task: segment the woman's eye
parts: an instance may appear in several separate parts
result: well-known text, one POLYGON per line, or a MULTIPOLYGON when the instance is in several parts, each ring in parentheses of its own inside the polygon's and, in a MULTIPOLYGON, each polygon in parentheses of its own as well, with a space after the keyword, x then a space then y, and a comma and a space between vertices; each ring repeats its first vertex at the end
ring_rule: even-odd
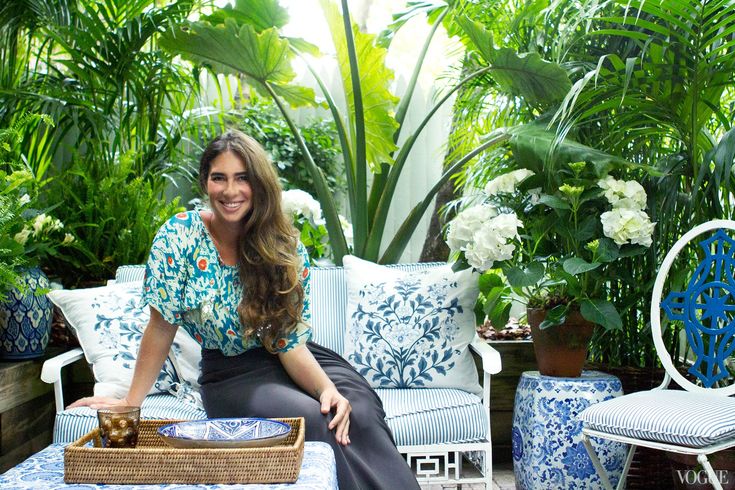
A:
POLYGON ((238 176, 238 178, 239 181, 244 181, 244 182, 249 180, 247 175, 242 175, 238 176))

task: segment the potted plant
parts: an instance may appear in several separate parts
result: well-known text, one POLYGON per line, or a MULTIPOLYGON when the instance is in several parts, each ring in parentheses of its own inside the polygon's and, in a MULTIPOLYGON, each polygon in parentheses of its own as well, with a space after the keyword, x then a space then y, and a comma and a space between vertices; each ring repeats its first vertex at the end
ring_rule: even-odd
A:
POLYGON ((50 282, 38 265, 45 257, 56 254, 57 249, 71 244, 76 240, 73 235, 65 231, 63 223, 50 214, 53 208, 39 209, 38 197, 40 185, 33 173, 13 150, 21 132, 21 126, 0 131, 0 217, 0 359, 26 359, 42 356, 48 342, 52 311, 52 307, 45 295, 50 282))
POLYGON ((625 165, 595 165, 582 161, 540 165, 535 159, 510 159, 509 167, 485 186, 484 191, 464 199, 471 204, 457 214, 448 227, 447 242, 457 258, 455 268, 471 267, 483 273, 480 279, 483 309, 493 325, 505 325, 513 300, 526 305, 539 369, 543 375, 579 377, 586 357, 587 346, 595 324, 607 330, 621 329, 622 322, 615 305, 608 300, 609 278, 633 256, 643 253, 651 244, 654 225, 645 211, 647 196, 642 186, 633 180, 623 180, 613 175, 625 175, 625 165))

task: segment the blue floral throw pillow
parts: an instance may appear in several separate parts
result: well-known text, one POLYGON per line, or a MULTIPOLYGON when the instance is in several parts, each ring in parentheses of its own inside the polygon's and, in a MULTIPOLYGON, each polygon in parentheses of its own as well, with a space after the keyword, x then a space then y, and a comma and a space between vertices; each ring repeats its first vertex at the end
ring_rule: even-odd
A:
POLYGON ((344 356, 375 388, 456 388, 477 394, 481 393, 476 367, 468 347, 475 335, 475 319, 473 308, 478 295, 477 278, 470 269, 454 273, 448 265, 420 271, 403 271, 382 266, 348 255, 343 260, 347 285, 347 328, 344 347, 344 356))
MULTIPOLYGON (((142 291, 142 282, 124 284, 85 289, 51 291, 48 295, 52 302, 60 308, 83 349, 86 360, 92 365, 95 381, 94 394, 102 396, 125 396, 131 381, 143 331, 149 321, 149 309, 139 307, 142 291)), ((150 393, 165 392, 171 391, 179 381, 171 361, 167 358, 159 375, 150 393)))

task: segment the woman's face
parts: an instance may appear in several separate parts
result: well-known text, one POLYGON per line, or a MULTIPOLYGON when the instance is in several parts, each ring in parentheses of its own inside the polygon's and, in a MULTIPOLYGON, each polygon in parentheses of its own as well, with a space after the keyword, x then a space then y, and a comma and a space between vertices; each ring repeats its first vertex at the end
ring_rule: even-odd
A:
POLYGON ((230 151, 226 151, 218 156, 212 161, 207 181, 207 193, 215 220, 220 222, 233 224, 241 221, 250 211, 252 203, 252 190, 249 182, 245 164, 237 155, 230 151))

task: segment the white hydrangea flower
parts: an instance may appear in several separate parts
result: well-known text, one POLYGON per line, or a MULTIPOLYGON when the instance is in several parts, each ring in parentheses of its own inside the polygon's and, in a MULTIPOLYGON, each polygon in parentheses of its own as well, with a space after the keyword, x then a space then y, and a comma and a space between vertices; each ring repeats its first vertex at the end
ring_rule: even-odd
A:
POLYGON ((317 225, 325 224, 322 215, 322 210, 319 202, 308 193, 302 190, 294 189, 282 192, 282 205, 284 213, 293 217, 300 215, 317 225))
POLYGON ((515 240, 519 239, 518 228, 524 226, 515 214, 510 213, 498 214, 494 207, 484 204, 470 208, 461 213, 451 222, 447 242, 454 251, 463 251, 468 262, 475 270, 482 271, 490 269, 496 261, 510 260, 515 250, 515 240))
POLYGON ((455 251, 464 251, 467 245, 473 238, 474 233, 485 222, 498 215, 497 209, 491 205, 483 204, 470 207, 460 212, 450 223, 447 238, 447 243, 450 248, 455 251))
POLYGON ((511 259, 515 250, 514 240, 519 239, 518 228, 524 225, 513 213, 505 213, 497 216, 484 223, 474 234, 472 242, 466 247, 465 256, 469 264, 478 271, 484 271, 492 268, 494 262, 511 259))
POLYGON ((618 180, 609 175, 597 182, 598 186, 604 190, 604 194, 606 198, 614 208, 626 208, 634 210, 641 210, 645 208, 647 201, 647 195, 643 187, 637 182, 633 180, 628 181, 618 180))
POLYGON ((31 229, 27 227, 24 227, 22 231, 14 235, 14 240, 21 245, 25 245, 31 235, 31 229))
POLYGON ((500 193, 511 193, 515 191, 516 185, 534 174, 532 171, 525 169, 519 169, 499 176, 487 183, 483 191, 489 196, 494 196, 500 193))
POLYGON ((652 235, 656 224, 651 222, 649 217, 644 211, 620 207, 604 213, 600 217, 603 227, 603 231, 604 235, 614 240, 616 244, 621 245, 628 243, 635 244, 639 244, 648 247, 652 244, 652 235))

